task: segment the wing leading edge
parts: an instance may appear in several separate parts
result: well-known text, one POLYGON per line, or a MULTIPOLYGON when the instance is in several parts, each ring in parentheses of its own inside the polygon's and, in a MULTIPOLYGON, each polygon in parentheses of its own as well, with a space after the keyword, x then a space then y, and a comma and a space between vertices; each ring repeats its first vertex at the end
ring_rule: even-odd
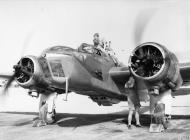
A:
POLYGON ((116 83, 119 84, 124 85, 127 79, 129 79, 130 73, 130 71, 128 67, 112 67, 114 68, 110 69, 109 74, 116 83))

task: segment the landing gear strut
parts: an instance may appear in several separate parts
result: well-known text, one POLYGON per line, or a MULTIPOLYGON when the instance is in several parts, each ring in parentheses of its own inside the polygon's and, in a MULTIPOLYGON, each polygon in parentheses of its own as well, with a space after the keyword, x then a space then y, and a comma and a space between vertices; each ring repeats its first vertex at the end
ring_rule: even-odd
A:
POLYGON ((149 131, 152 132, 161 132, 168 128, 169 124, 169 120, 171 119, 170 113, 171 115, 171 102, 172 98, 171 94, 171 90, 168 90, 160 94, 151 94, 150 97, 150 106, 151 122, 149 131))
POLYGON ((48 104, 47 100, 49 99, 49 96, 44 94, 41 94, 40 98, 39 107, 39 117, 33 121, 33 127, 37 127, 46 126, 47 124, 51 124, 56 122, 56 118, 55 117, 56 113, 55 108, 55 100, 57 96, 57 94, 53 99, 53 104, 51 113, 48 113, 48 104))

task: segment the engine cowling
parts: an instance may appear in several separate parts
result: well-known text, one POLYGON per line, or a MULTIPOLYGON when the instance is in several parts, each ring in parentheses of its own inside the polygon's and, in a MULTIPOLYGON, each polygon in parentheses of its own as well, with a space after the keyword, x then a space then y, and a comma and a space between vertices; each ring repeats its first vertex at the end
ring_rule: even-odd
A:
POLYGON ((169 88, 173 90, 174 90, 178 89, 181 85, 182 83, 182 79, 180 73, 178 60, 176 56, 166 48, 164 46, 157 43, 152 42, 148 42, 142 44, 138 46, 133 50, 132 54, 129 59, 129 67, 132 74, 137 78, 143 79, 147 84, 150 87, 156 86, 162 89, 169 88))
POLYGON ((31 56, 26 56, 22 58, 21 59, 18 63, 18 64, 14 66, 15 72, 15 79, 18 84, 24 88, 29 88, 36 85, 38 83, 42 81, 41 77, 43 77, 42 74, 43 74, 37 58, 34 56, 33 56, 29 55, 31 56))

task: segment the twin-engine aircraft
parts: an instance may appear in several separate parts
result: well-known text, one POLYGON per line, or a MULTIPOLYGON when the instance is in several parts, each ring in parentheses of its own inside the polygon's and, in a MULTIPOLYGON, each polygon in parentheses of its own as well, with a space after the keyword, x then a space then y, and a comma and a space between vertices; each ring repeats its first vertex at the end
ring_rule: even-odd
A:
POLYGON ((30 55, 22 57, 18 63, 14 67, 14 75, 0 75, 1 77, 10 79, 9 80, 5 88, 6 91, 14 80, 22 87, 29 90, 29 94, 31 95, 35 92, 40 95, 40 111, 43 106, 42 102, 46 101, 50 95, 55 93, 60 94, 67 94, 70 92, 76 92, 74 93, 88 96, 99 105, 108 106, 119 103, 121 101, 127 101, 128 92, 125 88, 125 84, 132 75, 136 80, 136 86, 138 94, 140 97, 141 101, 145 101, 148 95, 150 98, 150 113, 154 115, 156 109, 160 103, 164 104, 166 106, 159 112, 164 112, 164 115, 171 114, 171 104, 172 96, 176 94, 177 95, 180 90, 182 85, 189 85, 190 79, 190 63, 179 63, 177 57, 165 47, 157 43, 151 42, 147 42, 136 47, 132 52, 130 56, 128 65, 122 65, 118 62, 116 63, 111 56, 89 44, 83 43, 78 49, 74 49, 64 46, 55 46, 44 50, 40 56, 32 56, 30 55))

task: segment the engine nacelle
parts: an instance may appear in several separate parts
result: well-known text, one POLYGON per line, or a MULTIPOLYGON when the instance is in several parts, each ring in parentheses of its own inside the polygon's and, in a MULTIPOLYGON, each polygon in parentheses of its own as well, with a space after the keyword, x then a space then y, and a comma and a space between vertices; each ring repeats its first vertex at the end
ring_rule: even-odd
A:
POLYGON ((157 86, 160 89, 170 88, 170 89, 174 90, 178 89, 181 85, 182 83, 182 79, 180 74, 179 65, 177 57, 166 48, 163 46, 159 44, 152 42, 148 42, 142 44, 138 46, 133 50, 132 54, 129 59, 129 67, 132 74, 138 79, 143 79, 149 87, 157 86))
POLYGON ((43 73, 39 64, 37 57, 33 56, 29 55, 31 56, 26 56, 22 58, 21 59, 15 67, 15 71, 16 75, 15 74, 15 79, 18 84, 24 88, 30 88, 37 85, 39 82, 42 83, 43 83, 43 73))

